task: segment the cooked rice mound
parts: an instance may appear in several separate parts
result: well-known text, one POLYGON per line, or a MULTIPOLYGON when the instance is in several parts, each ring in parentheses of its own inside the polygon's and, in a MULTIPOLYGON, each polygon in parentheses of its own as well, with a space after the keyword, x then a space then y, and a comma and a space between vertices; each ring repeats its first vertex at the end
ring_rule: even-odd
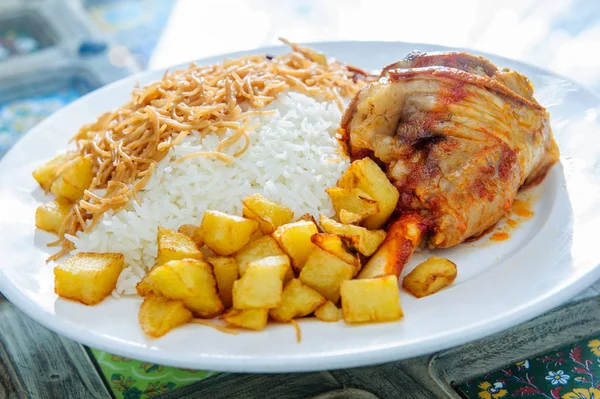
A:
MULTIPOLYGON (((72 240, 66 239, 82 232, 91 233, 109 210, 113 213, 125 207, 140 206, 143 192, 164 159, 175 154, 170 150, 186 143, 195 149, 176 159, 183 164, 193 157, 198 165, 206 166, 198 157, 241 168, 237 163, 256 141, 254 136, 261 123, 269 120, 260 118, 274 115, 276 109, 269 107, 282 93, 297 92, 318 100, 323 104, 335 104, 340 111, 345 102, 355 94, 363 84, 364 71, 327 60, 323 54, 288 43, 294 52, 272 58, 262 55, 244 57, 209 66, 195 66, 165 74, 162 80, 142 88, 136 88, 127 104, 104 114, 94 123, 84 126, 73 139, 77 149, 70 153, 71 159, 81 155, 91 158, 94 165, 94 177, 83 197, 64 220, 59 231, 59 240, 52 244, 62 246, 62 250, 50 259, 56 259, 75 248, 72 240), (203 144, 203 139, 209 140, 211 145, 203 144)), ((210 174, 212 170, 206 169, 202 173, 210 174)), ((300 134, 303 129, 297 129, 295 134, 300 134)), ((294 160, 289 158, 290 168, 294 160)), ((170 166, 161 165, 163 170, 170 166)))

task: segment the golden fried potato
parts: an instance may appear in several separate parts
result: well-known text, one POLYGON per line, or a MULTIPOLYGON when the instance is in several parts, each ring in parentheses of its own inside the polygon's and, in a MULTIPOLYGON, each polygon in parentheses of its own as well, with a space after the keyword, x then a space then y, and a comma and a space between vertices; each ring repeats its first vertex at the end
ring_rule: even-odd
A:
POLYGON ((341 209, 338 215, 341 223, 344 224, 359 224, 363 219, 364 218, 360 215, 352 212, 350 212, 345 209, 341 209))
POLYGON ((160 266, 153 268, 148 275, 153 285, 159 294, 169 299, 181 300, 184 304, 196 317, 205 318, 212 318, 222 313, 224 309, 223 305, 217 291, 217 283, 211 265, 201 260, 187 259, 170 261, 160 266))
POLYGON ((369 158, 364 158, 353 162, 343 175, 337 182, 337 187, 348 189, 357 188, 367 193, 373 200, 377 201, 379 208, 379 212, 364 219, 362 224, 369 229, 376 229, 382 227, 395 209, 399 196, 398 190, 391 184, 386 175, 376 163, 369 158))
POLYGON ((286 255, 284 251, 280 248, 275 239, 270 236, 264 236, 249 243, 235 254, 235 258, 238 264, 239 270, 239 275, 243 276, 248 263, 254 261, 267 257, 274 256, 279 256, 286 255))
POLYGON ((280 305, 283 286, 283 280, 287 270, 290 267, 289 258, 285 256, 272 256, 251 262, 247 265, 246 270, 240 279, 234 282, 233 289, 233 302, 234 308, 241 310, 246 309, 267 308, 273 308, 280 305))
POLYGON ((339 288, 342 281, 351 279, 355 272, 355 266, 345 262, 334 255, 318 247, 312 251, 299 276, 300 281, 317 291, 327 299, 335 303, 339 300, 340 294, 339 288))
POLYGON ((330 301, 328 301, 322 305, 315 310, 314 313, 317 319, 327 322, 336 322, 342 319, 343 317, 341 309, 337 308, 335 304, 330 301))
POLYGON ((54 233, 58 233, 64 219, 71 210, 72 204, 66 201, 59 199, 48 203, 41 206, 36 209, 35 218, 35 224, 37 228, 54 233))
POLYGON ((46 192, 48 192, 57 176, 56 175, 57 170, 68 161, 69 155, 65 153, 57 156, 48 162, 36 168, 32 174, 34 178, 46 192))
POLYGON ((402 287, 416 297, 419 298, 433 294, 453 283, 457 276, 457 269, 456 264, 445 258, 435 257, 431 257, 420 264, 403 279, 402 287))
POLYGON ((321 233, 312 236, 311 241, 317 246, 327 252, 335 256, 341 260, 353 266, 357 271, 360 270, 360 258, 357 251, 352 247, 357 244, 352 242, 352 238, 346 238, 346 237, 333 234, 321 233))
POLYGON ((396 276, 386 276, 372 279, 352 280, 342 281, 340 289, 343 315, 344 319, 347 323, 375 322, 398 320, 404 315, 400 305, 398 282, 396 276))
POLYGON ((218 211, 205 211, 203 217, 201 224, 201 235, 204 242, 210 249, 218 255, 225 256, 230 255, 241 249, 249 242, 252 235, 258 228, 258 221, 247 219, 242 217, 229 215, 218 211))
POLYGON ((285 287, 282 294, 281 302, 279 306, 270 310, 269 313, 274 320, 282 322, 287 322, 295 318, 306 316, 325 303, 326 299, 316 291, 303 283, 297 279, 292 279, 285 287))
POLYGON ((185 224, 181 226, 177 231, 187 236, 193 240, 199 250, 204 246, 204 241, 202 240, 200 227, 192 224, 185 224))
POLYGON ((172 260, 191 259, 203 260, 203 255, 191 238, 184 234, 159 226, 158 229, 157 236, 158 252, 156 260, 156 264, 160 266, 172 260))
POLYGON ((156 295, 151 295, 144 298, 139 310, 138 316, 138 320, 144 333, 154 338, 160 337, 166 334, 167 332, 192 320, 193 316, 191 312, 185 307, 182 301, 176 300, 172 300, 156 295))
POLYGON ((136 291, 139 296, 144 297, 154 294, 159 295, 160 292, 152 280, 151 276, 148 274, 142 278, 136 285, 136 291))
POLYGON ((231 308, 220 317, 225 321, 225 322, 233 326, 259 331, 264 329, 267 325, 269 309, 250 309, 240 310, 231 308))
MULTIPOLYGON (((367 230, 366 228, 358 226, 342 224, 335 221, 321 214, 320 217, 320 223, 325 232, 331 234, 336 234, 340 236, 348 237, 357 236, 358 240, 356 249, 362 254, 366 256, 370 256, 375 253, 386 237, 386 232, 383 230, 367 230)), ((350 243, 354 243, 356 241, 349 241, 350 243)))
POLYGON ((83 195, 84 190, 88 189, 93 178, 93 161, 88 157, 79 156, 69 163, 69 165, 54 181, 51 186, 51 192, 58 198, 62 198, 69 201, 74 202, 80 199, 83 195))
POLYGON ((219 295, 225 307, 227 308, 231 307, 233 303, 232 296, 233 283, 239 278, 239 269, 237 263, 233 257, 210 257, 206 260, 213 266, 213 271, 217 281, 219 295))
POLYGON ((276 202, 267 199, 260 194, 254 194, 243 199, 242 202, 244 206, 243 211, 244 217, 255 220, 259 222, 261 231, 265 234, 270 234, 278 227, 287 223, 290 223, 293 219, 293 211, 290 209, 276 202))
POLYGON ((288 255, 291 259, 292 265, 296 272, 300 272, 314 246, 311 240, 311 236, 318 233, 318 229, 315 223, 311 221, 299 221, 279 226, 273 233, 273 237, 279 245, 288 255))
MULTIPOLYGON (((303 221, 310 221, 314 223, 318 227, 317 221, 315 219, 310 213, 306 213, 304 214, 295 220, 296 222, 303 221)), ((321 232, 320 230, 319 228, 319 232, 321 232)))
POLYGON ((54 290, 56 294, 64 298, 76 300, 87 305, 94 305, 100 302, 110 294, 116 286, 117 280, 124 266, 124 258, 122 254, 114 253, 78 253, 68 259, 54 268, 55 284, 54 290))
POLYGON ((421 241, 424 234, 424 229, 421 225, 421 216, 414 214, 407 214, 392 222, 388 228, 386 237, 384 241, 360 272, 356 278, 372 278, 380 276, 391 275, 399 277, 405 264, 407 263, 415 249, 421 241))
POLYGON ((344 218, 349 217, 348 213, 355 215, 353 218, 357 217, 359 222, 369 216, 376 215, 379 211, 379 207, 378 202, 372 198, 364 191, 359 188, 342 188, 337 187, 333 188, 329 188, 325 190, 330 197, 334 208, 336 212, 340 217, 341 223, 347 223, 342 220, 342 211, 344 211, 344 218))

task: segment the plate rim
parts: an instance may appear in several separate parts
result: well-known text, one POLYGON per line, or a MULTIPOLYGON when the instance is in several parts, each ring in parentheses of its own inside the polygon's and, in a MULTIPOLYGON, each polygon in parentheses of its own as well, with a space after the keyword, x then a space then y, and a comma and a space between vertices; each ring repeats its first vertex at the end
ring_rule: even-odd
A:
MULTIPOLYGON (((422 345, 404 348, 401 354, 394 351, 397 344, 362 352, 359 347, 347 353, 325 355, 319 358, 307 357, 295 357, 274 361, 269 364, 246 360, 221 359, 217 357, 199 357, 202 363, 200 367, 212 370, 236 372, 293 372, 327 370, 377 364, 436 352, 496 333, 528 320, 560 305, 595 282, 600 276, 600 263, 579 276, 571 283, 555 292, 549 290, 525 306, 515 310, 508 311, 500 317, 489 318, 457 336, 452 336, 431 343, 424 352, 422 345)), ((161 353, 148 348, 125 343, 110 337, 104 337, 100 340, 86 328, 81 327, 77 324, 59 318, 54 314, 48 313, 34 301, 22 293, 6 279, 4 270, 0 267, 0 292, 20 310, 46 327, 74 341, 111 353, 116 353, 136 359, 178 367, 199 368, 198 363, 184 359, 165 358, 161 353)), ((442 51, 451 50, 468 51, 472 53, 512 62, 573 83, 600 103, 600 95, 582 83, 529 63, 475 50, 430 44, 394 41, 326 41, 305 44, 314 47, 359 43, 366 47, 375 44, 435 47, 442 51)), ((87 94, 53 114, 51 118, 58 118, 69 111, 71 106, 86 101, 88 96, 111 90, 115 86, 145 78, 160 71, 185 66, 187 62, 167 68, 153 69, 129 76, 102 87, 87 94)), ((270 46, 201 58, 197 63, 208 63, 220 59, 259 52, 279 51, 287 46, 270 46)), ((4 165, 9 156, 21 143, 17 143, 0 161, 0 171, 4 169, 4 165)), ((29 131, 26 136, 41 127, 50 117, 29 131)))

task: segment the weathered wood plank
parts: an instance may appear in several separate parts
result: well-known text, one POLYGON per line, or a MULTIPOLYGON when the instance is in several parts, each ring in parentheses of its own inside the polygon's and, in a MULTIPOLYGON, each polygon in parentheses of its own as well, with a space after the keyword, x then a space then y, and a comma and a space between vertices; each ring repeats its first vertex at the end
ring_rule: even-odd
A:
POLYGON ((342 387, 328 372, 319 372, 317 373, 273 374, 219 374, 198 382, 161 395, 159 399, 188 399, 203 398, 220 399, 243 398, 251 399, 255 398, 300 399, 306 399, 342 387))
POLYGON ((331 371, 333 377, 345 387, 359 388, 369 392, 383 399, 434 399, 439 397, 418 381, 405 373, 402 367, 402 362, 397 362, 377 366, 331 371))
MULTIPOLYGON (((0 398, 13 399, 26 397, 24 393, 25 391, 23 384, 16 370, 11 358, 3 344, 1 337, 0 338, 0 398)), ((6 299, 0 294, 0 306, 6 303, 6 299)), ((1 317, 2 314, 0 310, 0 320, 4 320, 1 317)))
POLYGON ((15 365, 13 374, 2 375, 3 380, 0 385, 9 387, 17 392, 15 398, 27 397, 36 398, 110 398, 111 396, 83 347, 74 342, 59 336, 29 318, 7 301, 1 301, 0 306, 0 349, 2 357, 10 360, 15 365))

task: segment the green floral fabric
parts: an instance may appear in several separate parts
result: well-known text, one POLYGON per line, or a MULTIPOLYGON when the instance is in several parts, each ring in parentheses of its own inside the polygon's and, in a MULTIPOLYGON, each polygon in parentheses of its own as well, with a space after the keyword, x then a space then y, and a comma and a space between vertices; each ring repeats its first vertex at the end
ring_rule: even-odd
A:
POLYGON ((90 349, 103 375, 114 395, 118 399, 143 399, 196 382, 219 373, 215 372, 176 368, 138 361, 132 359, 114 355, 91 348, 90 349))
POLYGON ((555 399, 600 399, 600 337, 593 337, 569 346, 562 347, 541 356, 521 361, 495 372, 491 372, 457 387, 458 392, 464 397, 470 399, 494 399, 516 397, 555 399))

